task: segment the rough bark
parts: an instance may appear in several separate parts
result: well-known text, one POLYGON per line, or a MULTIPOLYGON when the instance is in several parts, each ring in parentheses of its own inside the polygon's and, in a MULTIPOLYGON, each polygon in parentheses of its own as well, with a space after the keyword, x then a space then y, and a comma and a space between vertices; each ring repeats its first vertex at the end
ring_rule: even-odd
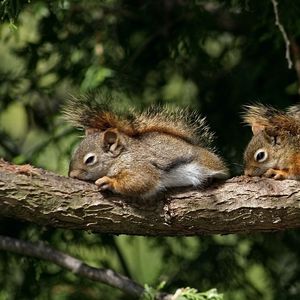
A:
POLYGON ((101 194, 93 184, 61 176, 39 169, 24 168, 0 162, 0 216, 26 220, 37 224, 63 228, 87 230, 104 233, 139 235, 170 236, 227 233, 249 232, 283 230, 289 228, 296 228, 300 226, 300 182, 290 180, 278 181, 271 179, 236 177, 221 183, 216 183, 202 190, 183 189, 169 192, 151 201, 143 201, 139 199, 128 199, 115 195, 101 194))

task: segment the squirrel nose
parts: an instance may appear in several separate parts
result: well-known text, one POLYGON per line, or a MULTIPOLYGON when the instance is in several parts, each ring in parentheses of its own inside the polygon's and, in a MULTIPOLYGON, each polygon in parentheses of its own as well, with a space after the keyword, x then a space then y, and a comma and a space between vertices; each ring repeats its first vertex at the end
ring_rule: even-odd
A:
POLYGON ((249 176, 259 176, 260 174, 260 170, 258 168, 254 167, 248 167, 250 168, 245 168, 244 173, 244 175, 249 176))
POLYGON ((247 169, 244 170, 244 175, 249 176, 251 176, 252 173, 251 170, 247 169))
POLYGON ((68 173, 69 177, 74 178, 78 178, 79 174, 80 176, 80 171, 78 170, 71 170, 70 172, 69 170, 69 175, 68 173))

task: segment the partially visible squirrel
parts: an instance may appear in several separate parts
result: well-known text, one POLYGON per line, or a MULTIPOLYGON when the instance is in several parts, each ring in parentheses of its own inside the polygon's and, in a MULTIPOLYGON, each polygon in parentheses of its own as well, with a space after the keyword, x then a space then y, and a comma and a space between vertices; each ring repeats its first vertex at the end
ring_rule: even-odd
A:
POLYGON ((252 106, 247 106, 243 117, 245 122, 252 127, 253 136, 244 153, 244 163, 245 165, 244 174, 250 176, 262 176, 277 179, 293 179, 300 180, 300 106, 292 106, 285 111, 281 111, 271 107, 259 104, 252 106))
POLYGON ((200 186, 209 180, 216 178, 224 179, 228 177, 228 170, 221 158, 215 154, 210 146, 213 136, 209 131, 204 119, 202 119, 194 113, 190 114, 185 110, 179 110, 172 111, 164 107, 152 108, 140 113, 133 110, 129 113, 122 113, 114 111, 105 99, 97 103, 94 99, 74 99, 69 100, 64 109, 67 119, 75 125, 85 129, 85 136, 74 153, 70 163, 69 176, 75 178, 88 181, 93 181, 99 186, 100 190, 107 190, 124 195, 145 198, 151 197, 169 187, 200 186))

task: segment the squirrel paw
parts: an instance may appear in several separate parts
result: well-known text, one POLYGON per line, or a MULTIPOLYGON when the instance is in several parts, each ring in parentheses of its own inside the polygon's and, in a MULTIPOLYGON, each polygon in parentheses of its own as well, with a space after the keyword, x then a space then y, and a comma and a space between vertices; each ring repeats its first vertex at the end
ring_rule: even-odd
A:
POLYGON ((288 179, 289 177, 289 176, 288 172, 284 170, 272 169, 268 169, 263 175, 264 177, 271 178, 278 180, 288 179))
POLYGON ((112 191, 114 190, 113 185, 113 179, 109 178, 111 177, 105 176, 100 178, 94 183, 99 187, 99 188, 101 191, 105 191, 108 190, 112 191))

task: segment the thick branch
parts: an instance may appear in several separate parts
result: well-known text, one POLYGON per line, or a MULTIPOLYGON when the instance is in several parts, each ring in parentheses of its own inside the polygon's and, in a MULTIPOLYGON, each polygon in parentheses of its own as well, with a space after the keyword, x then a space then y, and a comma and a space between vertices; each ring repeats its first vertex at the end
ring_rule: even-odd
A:
POLYGON ((206 234, 269 231, 300 227, 300 182, 290 180, 278 181, 270 179, 237 177, 222 183, 215 184, 202 190, 177 190, 164 195, 159 199, 145 202, 138 199, 126 199, 116 195, 102 195, 94 184, 84 182, 56 175, 42 170, 38 170, 40 174, 36 175, 30 170, 2 163, 0 165, 0 216, 17 218, 48 226, 75 229, 90 230, 96 232, 121 234, 165 236, 206 234))

